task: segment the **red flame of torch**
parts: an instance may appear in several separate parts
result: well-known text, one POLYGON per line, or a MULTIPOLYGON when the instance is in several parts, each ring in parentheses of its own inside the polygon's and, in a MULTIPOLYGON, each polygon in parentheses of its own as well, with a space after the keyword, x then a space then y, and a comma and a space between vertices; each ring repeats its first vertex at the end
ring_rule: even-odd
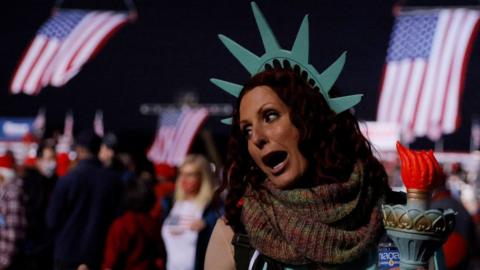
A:
POLYGON ((436 186, 443 176, 443 172, 442 168, 434 156, 432 150, 426 151, 414 151, 407 148, 397 142, 397 151, 399 155, 401 164, 401 175, 404 183, 407 189, 413 189, 430 191, 436 186))

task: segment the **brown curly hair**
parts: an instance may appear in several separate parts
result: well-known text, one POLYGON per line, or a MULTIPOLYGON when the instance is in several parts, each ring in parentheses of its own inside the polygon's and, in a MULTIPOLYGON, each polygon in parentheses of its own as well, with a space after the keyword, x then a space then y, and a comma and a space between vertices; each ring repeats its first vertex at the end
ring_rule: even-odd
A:
MULTIPOLYGON (((308 181, 298 181, 302 187, 310 187, 324 183, 326 178, 330 182, 344 181, 348 179, 353 169, 355 163, 359 161, 363 164, 365 179, 378 182, 372 185, 376 188, 375 196, 380 196, 388 186, 386 173, 380 162, 373 156, 370 144, 360 131, 356 118, 348 111, 337 114, 331 110, 324 98, 312 80, 308 80, 308 75, 297 66, 291 67, 286 60, 282 67, 279 62, 275 62, 273 67, 267 65, 266 70, 257 74, 248 80, 240 94, 233 116, 233 122, 229 142, 226 167, 222 183, 217 191, 217 195, 227 189, 225 204, 225 216, 227 223, 237 232, 244 230, 240 220, 241 208, 241 199, 248 184, 256 188, 261 188, 261 184, 265 179, 264 173, 256 166, 247 149, 247 141, 239 127, 239 106, 243 96, 249 91, 258 86, 269 86, 290 109, 290 118, 294 126, 298 129, 300 136, 298 148, 307 160, 309 165, 302 179, 308 179, 308 181)), ((331 97, 339 96, 336 88, 329 92, 331 97)))

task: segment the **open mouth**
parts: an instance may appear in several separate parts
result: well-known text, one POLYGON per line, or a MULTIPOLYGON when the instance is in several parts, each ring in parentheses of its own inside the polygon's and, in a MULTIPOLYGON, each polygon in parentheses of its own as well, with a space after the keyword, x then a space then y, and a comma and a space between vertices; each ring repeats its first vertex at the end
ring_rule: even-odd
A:
POLYGON ((287 152, 283 151, 274 151, 266 155, 262 158, 262 162, 267 166, 272 169, 274 169, 279 165, 283 163, 287 157, 287 152))

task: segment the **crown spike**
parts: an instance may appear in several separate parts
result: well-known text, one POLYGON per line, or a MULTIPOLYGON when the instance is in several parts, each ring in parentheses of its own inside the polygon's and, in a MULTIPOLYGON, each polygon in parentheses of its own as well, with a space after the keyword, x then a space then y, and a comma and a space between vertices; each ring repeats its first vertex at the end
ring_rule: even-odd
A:
POLYGON ((306 15, 303 20, 301 24, 300 28, 298 32, 293 46, 291 52, 293 56, 297 59, 306 63, 308 63, 309 53, 309 24, 308 15, 306 15))
POLYGON ((343 52, 341 56, 337 58, 337 60, 326 69, 319 75, 317 77, 318 81, 323 89, 320 90, 327 94, 330 90, 334 84, 342 70, 346 60, 346 52, 347 51, 343 52))
MULTIPOLYGON (((292 47, 291 52, 280 47, 268 23, 255 2, 251 2, 252 9, 265 49, 265 53, 260 56, 254 54, 224 35, 219 35, 220 39, 227 48, 250 73, 253 77, 256 73, 265 69, 265 64, 270 64, 277 58, 281 63, 286 60, 292 63, 298 64, 302 70, 308 73, 308 78, 313 79, 320 89, 319 90, 327 102, 330 108, 337 114, 351 108, 361 101, 362 95, 360 94, 334 98, 330 98, 329 92, 343 69, 346 59, 346 52, 344 52, 326 69, 321 74, 308 62, 309 56, 309 18, 307 14, 303 19, 292 47)), ((211 82, 232 95, 238 97, 244 86, 212 78, 211 82)), ((232 118, 226 118, 221 121, 225 124, 232 124, 232 118)))
POLYGON ((225 118, 221 120, 221 124, 222 123, 226 125, 232 125, 233 120, 232 120, 231 116, 230 118, 225 118))
POLYGON ((255 2, 251 2, 251 5, 257 25, 258 29, 259 29, 262 41, 265 49, 267 53, 269 52, 273 52, 277 51, 281 48, 280 47, 276 38, 268 23, 260 10, 255 2))
POLYGON ((351 108, 360 102, 363 95, 364 94, 355 94, 357 95, 352 95, 328 99, 328 103, 330 107, 334 112, 338 114, 346 110, 351 108))
POLYGON ((226 36, 219 34, 219 38, 222 42, 227 48, 234 56, 247 70, 251 75, 253 75, 258 72, 258 69, 260 58, 234 41, 226 36))
POLYGON ((214 78, 212 78, 211 77, 210 82, 214 84, 218 87, 230 94, 236 97, 238 97, 243 87, 244 86, 240 85, 226 81, 214 78))

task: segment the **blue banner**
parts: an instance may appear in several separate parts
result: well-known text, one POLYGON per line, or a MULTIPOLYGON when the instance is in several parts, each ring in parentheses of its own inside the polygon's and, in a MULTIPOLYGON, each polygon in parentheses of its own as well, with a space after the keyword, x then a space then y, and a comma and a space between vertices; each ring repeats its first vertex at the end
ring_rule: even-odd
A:
POLYGON ((0 141, 20 141, 28 133, 33 133, 33 123, 35 118, 19 117, 0 117, 0 141))

